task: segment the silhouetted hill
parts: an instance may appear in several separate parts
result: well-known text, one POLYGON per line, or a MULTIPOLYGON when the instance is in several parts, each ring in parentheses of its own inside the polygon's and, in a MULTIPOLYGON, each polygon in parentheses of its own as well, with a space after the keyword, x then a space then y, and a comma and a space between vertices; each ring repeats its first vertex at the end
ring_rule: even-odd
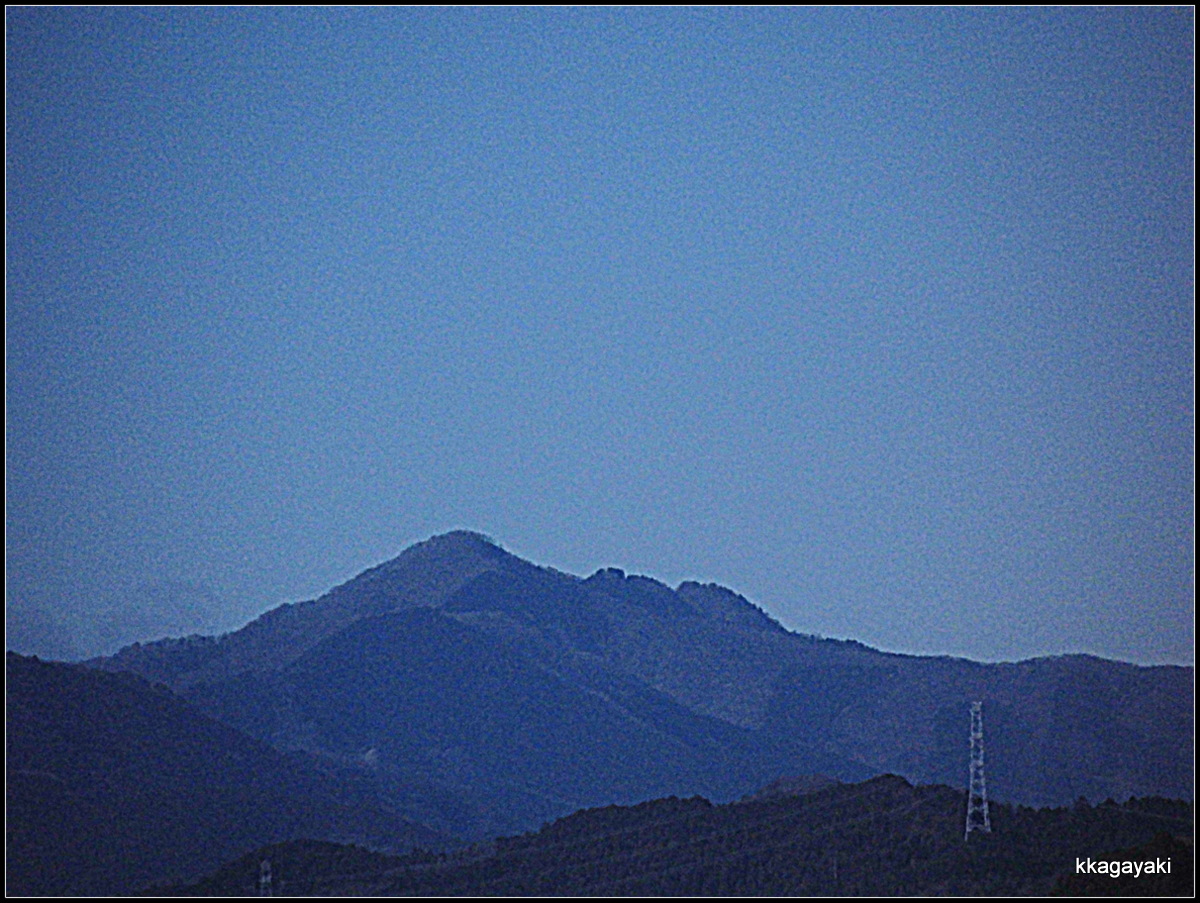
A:
POLYGON ((11 895, 96 895, 128 893, 155 881, 196 876, 241 853, 272 841, 308 837, 358 841, 393 850, 447 842, 445 837, 407 821, 380 803, 371 783, 334 774, 296 756, 289 757, 202 714, 164 688, 131 674, 109 674, 81 666, 48 663, 10 653, 7 657, 7 787, 6 888, 11 895))
POLYGON ((965 794, 942 786, 916 786, 889 774, 857 785, 840 785, 798 795, 778 795, 718 806, 700 797, 660 799, 630 807, 611 806, 577 812, 533 832, 449 854, 418 853, 388 860, 367 857, 358 851, 290 844, 249 855, 196 885, 171 889, 175 893, 218 896, 249 893, 264 857, 287 882, 285 893, 453 896, 571 896, 1040 895, 1065 886, 1078 858, 1093 857, 1116 845, 1151 844, 1136 853, 1172 857, 1175 883, 1143 882, 1165 893, 1192 893, 1191 846, 1178 838, 1191 836, 1193 808, 1182 800, 1040 809, 999 805, 992 807, 993 834, 962 839, 965 794))
POLYGON ((965 785, 968 704, 983 699, 990 788, 995 799, 1038 805, 1156 794, 1191 799, 1193 792, 1193 668, 1144 668, 1080 655, 999 664, 888 654, 855 643, 790 633, 742 596, 722 587, 685 582, 677 588, 607 567, 584 579, 520 560, 479 534, 460 531, 428 539, 312 601, 276 608, 231 635, 132 646, 94 665, 162 680, 207 712, 281 748, 305 750, 336 763, 366 765, 391 792, 390 802, 427 823, 475 837, 521 830, 576 808, 675 794, 730 801, 786 774, 821 773, 846 782, 889 771, 915 781, 965 785))

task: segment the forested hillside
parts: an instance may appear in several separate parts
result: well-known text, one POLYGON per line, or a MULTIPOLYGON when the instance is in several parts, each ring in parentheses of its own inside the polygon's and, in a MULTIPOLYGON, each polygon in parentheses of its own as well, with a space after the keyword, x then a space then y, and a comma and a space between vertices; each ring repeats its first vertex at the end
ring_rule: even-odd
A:
POLYGON ((361 851, 307 844, 280 845, 243 858, 197 886, 172 888, 174 894, 231 895, 254 893, 260 862, 269 860, 280 893, 460 896, 546 895, 691 896, 726 895, 1045 895, 1055 888, 1085 887, 1068 883, 1079 857, 1103 857, 1120 848, 1174 853, 1167 879, 1142 882, 1157 893, 1191 894, 1193 809, 1189 803, 1159 799, 1042 809, 992 805, 993 833, 963 837, 964 794, 942 786, 913 786, 896 776, 882 776, 860 784, 836 786, 801 795, 776 795, 718 806, 700 798, 655 800, 630 807, 612 806, 578 812, 531 833, 448 854, 417 854, 386 860, 361 851))

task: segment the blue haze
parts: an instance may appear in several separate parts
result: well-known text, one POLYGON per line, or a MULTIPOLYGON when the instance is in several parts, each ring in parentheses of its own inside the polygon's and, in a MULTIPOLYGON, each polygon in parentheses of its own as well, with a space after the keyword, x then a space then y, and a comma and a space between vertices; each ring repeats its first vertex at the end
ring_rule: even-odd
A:
POLYGON ((794 630, 859 639, 882 649, 1000 659, 1079 651, 1144 662, 1194 662, 1194 14, 1190 7, 1115 9, 51 9, 7 9, 7 600, 10 646, 46 653, 58 641, 82 654, 157 631, 226 630, 281 602, 312 597, 427 536, 460 526, 484 531, 521 556, 579 574, 610 564, 665 580, 710 579, 739 590, 794 630))

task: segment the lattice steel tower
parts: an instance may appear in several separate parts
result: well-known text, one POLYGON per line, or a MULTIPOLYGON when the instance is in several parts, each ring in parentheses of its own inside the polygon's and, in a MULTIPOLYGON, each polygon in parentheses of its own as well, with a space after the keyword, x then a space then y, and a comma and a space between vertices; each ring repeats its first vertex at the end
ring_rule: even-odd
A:
POLYGON ((259 896, 265 897, 269 897, 273 896, 273 884, 271 864, 269 860, 265 859, 260 863, 259 896))
POLYGON ((970 755, 970 775, 964 840, 968 839, 972 831, 982 831, 989 834, 991 830, 984 771, 984 756, 982 702, 972 702, 971 708, 970 755))

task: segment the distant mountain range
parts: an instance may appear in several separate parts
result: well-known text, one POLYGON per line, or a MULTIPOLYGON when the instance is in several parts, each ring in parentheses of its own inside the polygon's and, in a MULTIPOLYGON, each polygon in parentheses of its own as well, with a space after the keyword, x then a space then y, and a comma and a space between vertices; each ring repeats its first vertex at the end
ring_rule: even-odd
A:
MULTIPOLYGON (((734 800, 783 777, 820 773, 847 782, 891 772, 913 782, 966 787, 969 702, 984 700, 988 780, 993 799, 1036 806, 1153 795, 1193 798, 1193 668, 1132 666, 1082 655, 1006 664, 886 654, 859 644, 790 633, 742 596, 722 587, 688 582, 676 587, 608 568, 583 579, 518 559, 481 534, 459 531, 429 539, 312 601, 277 607, 232 634, 136 644, 88 665, 109 672, 130 672, 165 686, 149 696, 184 721, 237 732, 263 754, 334 782, 333 800, 364 793, 381 815, 409 826, 393 836, 415 842, 417 824, 434 836, 474 840, 526 831, 579 809, 698 794, 718 803, 734 800)), ((307 831, 313 839, 345 840, 356 834, 377 849, 364 822, 307 831)), ((9 697, 9 732, 20 712, 9 697)))
POLYGON ((1189 799, 1193 792, 1193 668, 1139 667, 1080 655, 983 665, 959 659, 886 654, 858 644, 790 633, 749 601, 724 587, 687 582, 673 589, 655 580, 605 568, 584 579, 518 559, 479 534, 461 531, 431 538, 310 602, 281 606, 224 638, 135 645, 96 665, 161 680, 214 716, 282 749, 301 749, 341 762, 360 761, 398 781, 418 780, 458 796, 483 819, 476 829, 461 819, 442 825, 470 835, 524 829, 578 807, 677 794, 732 799, 783 775, 820 772, 851 781, 890 771, 914 781, 966 786, 968 703, 984 700, 990 790, 997 799, 1036 805, 1158 794, 1189 799))

